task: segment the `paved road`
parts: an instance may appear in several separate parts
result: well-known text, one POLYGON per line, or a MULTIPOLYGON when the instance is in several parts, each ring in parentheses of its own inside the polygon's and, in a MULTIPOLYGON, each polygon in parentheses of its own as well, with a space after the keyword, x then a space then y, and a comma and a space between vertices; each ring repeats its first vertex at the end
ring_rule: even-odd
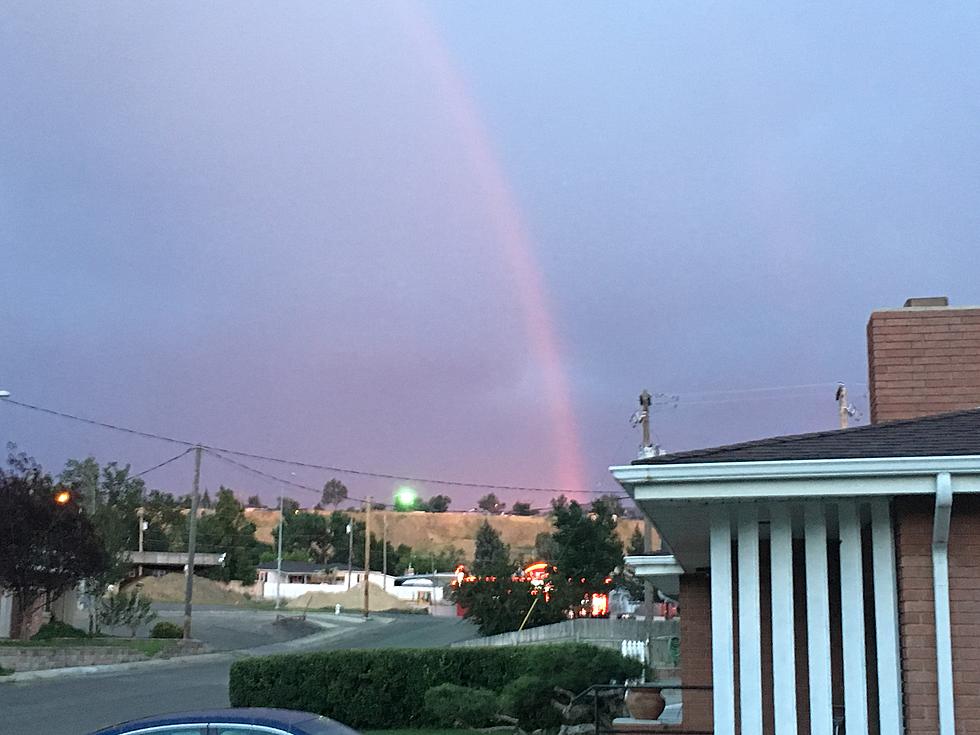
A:
MULTIPOLYGON (((0 734, 5 735, 80 735, 116 722, 169 711, 228 706, 227 684, 230 661, 171 662, 148 669, 24 683, 0 683, 0 734)), ((441 646, 474 636, 473 627, 456 619, 409 615, 395 615, 385 619, 377 616, 366 622, 335 618, 334 638, 314 644, 315 649, 441 646)), ((299 641, 280 645, 300 645, 299 641)))

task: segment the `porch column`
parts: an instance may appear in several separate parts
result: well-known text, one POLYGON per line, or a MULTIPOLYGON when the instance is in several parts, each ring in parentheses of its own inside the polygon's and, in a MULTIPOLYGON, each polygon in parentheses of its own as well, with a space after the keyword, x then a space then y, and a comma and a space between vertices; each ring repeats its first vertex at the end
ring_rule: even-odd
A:
POLYGON ((770 511, 772 634, 772 662, 775 735, 797 735, 794 591, 793 580, 793 552, 791 514, 788 506, 777 504, 770 511))
POLYGON ((761 628, 758 517, 756 505, 748 505, 739 509, 737 554, 738 564, 739 696, 740 702, 741 735, 762 735, 761 628))
POLYGON ((893 533, 889 500, 876 499, 871 502, 873 581, 877 659, 880 733, 903 733, 901 664, 899 650, 896 568, 893 533))
POLYGON ((833 727, 828 569, 826 517, 823 505, 817 501, 805 504, 804 517, 805 540, 806 603, 807 613, 809 684, 811 735, 834 735, 833 727))
POLYGON ((844 501, 837 505, 840 540, 841 608, 844 690, 844 717, 848 735, 860 735, 868 732, 866 650, 864 616, 864 598, 860 516, 856 504, 852 501, 844 501))
POLYGON ((713 509, 710 522, 711 610, 713 707, 715 735, 735 735, 735 703, 732 572, 732 542, 730 522, 726 509, 719 507, 713 509))

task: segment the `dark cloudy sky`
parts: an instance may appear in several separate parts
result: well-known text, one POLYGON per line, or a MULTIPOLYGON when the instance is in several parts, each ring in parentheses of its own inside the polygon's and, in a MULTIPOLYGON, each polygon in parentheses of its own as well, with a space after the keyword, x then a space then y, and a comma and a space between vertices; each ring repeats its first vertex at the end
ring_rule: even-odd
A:
MULTIPOLYGON (((680 396, 654 416, 659 442, 674 450, 836 426, 833 382, 847 380, 857 407, 866 407, 864 328, 869 312, 915 295, 948 294, 954 304, 980 303, 980 5, 827 4, 607 3, 36 3, 5 2, 0 10, 0 386, 22 401, 197 441, 334 465, 491 483, 614 489, 606 467, 632 459, 639 439, 627 422, 641 388, 680 396), (740 394, 727 391, 813 384, 817 387, 740 394)), ((7 405, 0 408, 0 433, 51 468, 88 453, 145 468, 176 453, 172 446, 78 425, 7 405)), ((273 497, 275 485, 208 458, 203 480, 273 497)), ((191 467, 189 457, 149 477, 151 484, 186 491, 191 467)), ((354 494, 389 495, 395 483, 344 477, 354 494)), ((419 485, 422 494, 447 491, 462 508, 480 492, 419 485)), ((298 482, 319 486, 330 474, 296 469, 298 482)), ((504 499, 544 502, 548 496, 510 493, 504 499)), ((256 461, 255 467, 286 476, 290 469, 256 461)))

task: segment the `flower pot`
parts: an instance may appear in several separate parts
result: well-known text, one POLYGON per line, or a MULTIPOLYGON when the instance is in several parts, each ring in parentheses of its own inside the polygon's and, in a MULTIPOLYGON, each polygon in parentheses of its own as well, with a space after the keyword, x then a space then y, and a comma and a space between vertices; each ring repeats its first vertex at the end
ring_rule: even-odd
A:
POLYGON ((637 687, 628 689, 625 698, 626 706, 632 718, 640 720, 657 720, 665 709, 666 704, 659 687, 637 687))

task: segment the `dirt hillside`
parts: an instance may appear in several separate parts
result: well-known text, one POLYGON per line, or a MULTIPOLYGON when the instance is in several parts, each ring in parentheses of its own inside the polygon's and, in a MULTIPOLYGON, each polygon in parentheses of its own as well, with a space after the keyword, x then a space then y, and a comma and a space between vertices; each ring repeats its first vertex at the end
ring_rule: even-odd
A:
MULTIPOLYGON (((183 602, 185 598, 185 575, 180 573, 169 573, 159 577, 145 577, 140 580, 144 594, 156 602, 183 602)), ((211 579, 195 575, 193 589, 193 599, 196 604, 243 604, 247 599, 241 594, 227 589, 211 579)))
MULTIPOLYGON (((340 604, 343 610, 363 610, 364 587, 362 583, 346 591, 334 593, 318 592, 308 592, 288 602, 286 607, 292 609, 310 610, 323 609, 332 609, 335 605, 340 604)), ((400 610, 411 609, 412 605, 388 593, 379 586, 371 583, 370 587, 369 602, 370 611, 400 610)))
MULTIPOLYGON (((500 533, 503 541, 511 546, 512 552, 518 555, 529 555, 533 550, 536 536, 541 533, 550 533, 553 529, 548 519, 543 516, 490 516, 477 513, 451 512, 444 513, 402 512, 389 512, 387 516, 389 541, 395 546, 404 543, 418 551, 439 550, 450 546, 462 549, 470 559, 474 550, 474 539, 478 528, 486 519, 500 533)), ((256 524, 258 539, 268 543, 272 542, 272 530, 278 521, 278 511, 262 509, 246 509, 248 519, 256 524)), ((617 531, 625 543, 636 528, 642 529, 642 521, 619 520, 617 531)), ((381 534, 381 513, 372 513, 372 533, 381 534)), ((362 519, 362 513, 350 513, 357 519, 362 519)), ((659 548, 659 539, 654 537, 654 545, 659 548)), ((321 511, 326 515, 331 511, 321 511)))

